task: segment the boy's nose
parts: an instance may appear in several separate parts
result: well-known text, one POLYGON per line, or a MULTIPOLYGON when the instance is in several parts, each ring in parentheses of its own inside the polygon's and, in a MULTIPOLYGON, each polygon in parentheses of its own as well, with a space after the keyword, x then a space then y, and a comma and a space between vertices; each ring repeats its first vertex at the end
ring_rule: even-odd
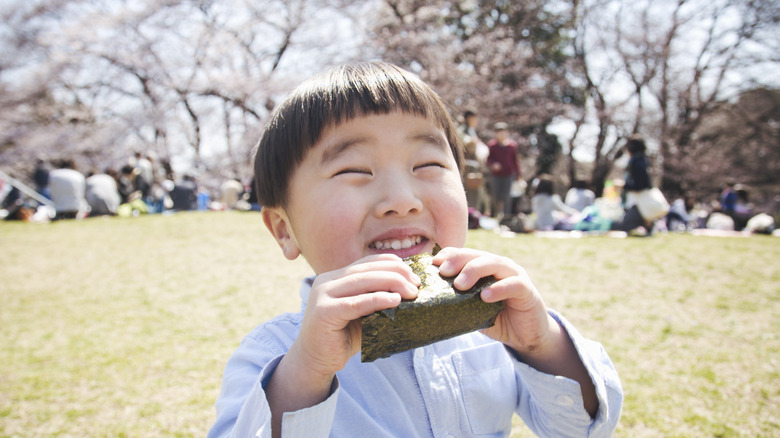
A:
POLYGON ((405 178, 401 177, 389 178, 383 182, 379 182, 381 194, 380 200, 377 204, 376 209, 376 214, 381 217, 388 216, 398 216, 402 217, 411 214, 418 213, 423 210, 423 205, 422 201, 416 192, 413 184, 405 178))

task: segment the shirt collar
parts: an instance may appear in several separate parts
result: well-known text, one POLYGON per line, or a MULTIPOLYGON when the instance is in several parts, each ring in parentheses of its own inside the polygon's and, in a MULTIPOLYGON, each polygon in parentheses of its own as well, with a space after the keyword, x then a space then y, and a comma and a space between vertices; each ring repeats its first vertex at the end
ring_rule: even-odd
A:
POLYGON ((311 276, 303 279, 299 293, 301 298, 301 312, 304 312, 306 307, 313 283, 317 276, 311 276))

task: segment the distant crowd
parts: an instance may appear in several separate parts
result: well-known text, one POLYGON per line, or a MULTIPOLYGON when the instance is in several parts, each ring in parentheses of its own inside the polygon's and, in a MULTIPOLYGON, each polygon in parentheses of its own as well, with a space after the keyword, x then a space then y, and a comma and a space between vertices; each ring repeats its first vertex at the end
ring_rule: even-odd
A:
MULTIPOLYGON (((658 231, 676 231, 713 230, 717 232, 747 231, 771 234, 775 229, 780 197, 776 198, 775 212, 757 212, 750 202, 748 188, 733 181, 725 181, 722 192, 716 202, 705 204, 688 195, 669 202, 651 182, 650 167, 644 140, 638 137, 629 138, 619 155, 625 151, 629 157, 623 177, 606 181, 602 194, 598 198, 585 179, 573 180, 563 197, 559 195, 553 175, 544 174, 525 180, 522 166, 523 152, 511 137, 508 123, 494 123, 491 139, 484 143, 476 132, 480 116, 474 111, 465 111, 460 129, 465 155, 462 177, 468 203, 470 227, 522 232, 575 231, 594 233, 622 232, 628 235, 649 236, 658 231)), ((40 221, 90 217, 106 215, 131 216, 179 211, 236 209, 241 210, 260 210, 254 191, 254 180, 243 184, 238 178, 222 181, 214 197, 189 173, 175 179, 170 164, 151 153, 137 152, 116 170, 93 171, 85 174, 76 169, 73 160, 67 159, 54 163, 38 160, 31 178, 35 188, 27 188, 20 180, 10 183, 0 178, 0 218, 40 221)))
POLYGON ((470 227, 476 228, 504 229, 515 232, 576 231, 596 233, 616 232, 640 236, 649 236, 658 231, 679 231, 712 230, 716 232, 749 231, 763 233, 774 232, 780 197, 775 200, 775 212, 757 212, 749 201, 747 188, 732 181, 726 181, 718 200, 712 204, 706 205, 687 195, 669 203, 659 189, 653 187, 644 139, 636 136, 629 138, 619 153, 618 158, 625 152, 629 157, 624 177, 606 181, 602 196, 597 197, 586 180, 573 180, 563 198, 557 193, 554 175, 542 174, 527 181, 523 178, 522 155, 517 142, 510 138, 509 126, 502 121, 493 125, 493 137, 486 142, 482 141, 476 131, 479 121, 477 111, 465 111, 460 131, 465 148, 465 165, 463 180, 470 212, 470 227))
POLYGON ((220 185, 216 198, 200 186, 193 175, 186 174, 176 180, 169 163, 155 158, 154 154, 145 154, 138 152, 117 170, 110 168, 103 171, 92 171, 85 174, 77 169, 72 159, 65 159, 52 163, 39 159, 31 176, 34 188, 26 187, 22 181, 6 181, 0 178, 0 199, 2 203, 2 214, 5 219, 44 221, 80 218, 109 215, 130 216, 178 211, 225 209, 260 210, 253 197, 252 183, 245 185, 237 179, 227 179, 220 185))

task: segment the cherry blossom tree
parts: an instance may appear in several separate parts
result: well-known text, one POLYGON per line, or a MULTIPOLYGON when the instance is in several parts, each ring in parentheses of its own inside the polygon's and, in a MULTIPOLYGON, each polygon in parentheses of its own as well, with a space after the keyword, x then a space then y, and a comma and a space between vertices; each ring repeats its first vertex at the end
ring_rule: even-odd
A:
POLYGON ((556 138, 545 131, 555 118, 585 103, 583 89, 572 82, 569 73, 573 60, 569 36, 573 9, 565 2, 526 1, 522 2, 492 1, 441 1, 385 0, 383 4, 384 12, 374 28, 374 40, 379 44, 382 57, 416 72, 434 87, 452 107, 453 115, 458 116, 466 109, 477 109, 484 123, 482 128, 487 135, 492 134, 492 125, 500 121, 507 122, 518 137, 525 155, 531 157, 531 174, 551 171, 560 155, 561 147, 556 138))
POLYGON ((328 64, 349 58, 356 40, 349 31, 355 2, 344 0, 251 1, 245 0, 150 0, 134 2, 73 0, 44 2, 8 2, 0 9, 4 24, 0 35, 7 50, 0 57, 0 98, 5 111, 0 117, 0 164, 23 171, 33 165, 33 157, 41 155, 52 158, 67 155, 80 160, 82 167, 118 166, 134 151, 149 151, 184 168, 230 177, 249 175, 249 153, 274 102, 304 77, 328 64), (329 37, 350 34, 342 43, 329 37))

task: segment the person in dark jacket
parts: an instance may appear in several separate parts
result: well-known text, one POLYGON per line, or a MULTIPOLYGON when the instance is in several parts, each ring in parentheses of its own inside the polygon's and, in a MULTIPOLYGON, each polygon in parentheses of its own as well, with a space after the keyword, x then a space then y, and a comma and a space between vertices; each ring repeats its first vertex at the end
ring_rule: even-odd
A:
POLYGON ((627 195, 631 192, 640 192, 644 190, 652 188, 651 178, 649 172, 649 161, 645 154, 646 150, 646 146, 644 141, 641 137, 632 136, 628 141, 625 147, 630 156, 626 171, 624 191, 625 214, 619 221, 612 224, 612 229, 622 231, 629 232, 640 227, 645 227, 648 236, 652 233, 652 223, 648 223, 641 215, 637 205, 631 205, 625 200, 632 199, 627 195))

